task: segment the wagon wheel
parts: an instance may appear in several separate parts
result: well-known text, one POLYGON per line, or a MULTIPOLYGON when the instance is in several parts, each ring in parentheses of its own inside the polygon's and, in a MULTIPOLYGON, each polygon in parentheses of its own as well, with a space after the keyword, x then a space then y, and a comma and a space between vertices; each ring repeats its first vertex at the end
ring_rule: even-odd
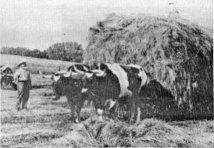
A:
POLYGON ((14 90, 17 90, 17 84, 13 82, 11 82, 10 85, 14 90))
POLYGON ((17 85, 13 82, 13 78, 9 76, 2 76, 1 81, 1 89, 5 89, 6 88, 11 87, 15 90, 17 90, 17 85))
POLYGON ((8 77, 3 76, 1 79, 1 89, 2 89, 6 88, 9 84, 9 82, 7 78, 8 77))

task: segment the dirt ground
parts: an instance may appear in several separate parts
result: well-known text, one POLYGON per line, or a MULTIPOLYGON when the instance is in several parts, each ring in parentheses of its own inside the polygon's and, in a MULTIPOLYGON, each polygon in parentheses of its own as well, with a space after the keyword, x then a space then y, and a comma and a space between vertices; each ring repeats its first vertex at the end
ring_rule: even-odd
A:
MULTIPOLYGON (((69 113, 70 113, 69 107, 66 102, 66 98, 64 97, 57 101, 54 101, 50 98, 53 96, 46 95, 52 93, 51 89, 43 88, 31 90, 31 95, 30 100, 28 104, 28 110, 17 112, 15 107, 17 100, 16 98, 17 92, 12 90, 1 90, 1 147, 75 147, 74 143, 75 141, 69 143, 68 141, 69 135, 75 134, 74 129, 77 125, 77 124, 72 123, 69 113)), ((151 131, 149 132, 147 127, 147 132, 143 134, 144 138, 144 143, 135 144, 135 146, 145 147, 174 146, 169 144, 177 141, 176 147, 214 147, 214 121, 182 121, 167 122, 156 120, 149 120, 154 128, 149 127, 149 129, 156 130, 160 130, 157 132, 151 131), (178 142, 180 137, 184 138, 181 140, 187 144, 185 146, 178 142), (164 136, 171 137, 171 141, 163 138, 164 136), (149 141, 149 145, 145 144, 145 140, 149 141), (163 128, 168 129, 164 132, 162 131, 160 132, 163 128), (181 135, 176 135, 175 133, 179 133, 181 135), (154 144, 158 142, 159 146, 154 144), (165 142, 164 146, 160 144, 165 142), (171 132, 166 132, 171 129, 171 132)), ((105 146, 100 143, 98 143, 97 146, 105 146)), ((85 109, 85 112, 90 111, 90 110, 85 109)), ((144 122, 148 122, 147 118, 144 122)), ((96 136, 94 139, 96 140, 96 136)))

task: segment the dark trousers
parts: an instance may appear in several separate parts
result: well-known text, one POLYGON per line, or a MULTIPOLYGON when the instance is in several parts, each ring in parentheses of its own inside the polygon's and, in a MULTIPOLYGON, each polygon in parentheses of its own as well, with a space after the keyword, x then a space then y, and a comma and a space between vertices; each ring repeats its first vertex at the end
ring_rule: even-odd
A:
POLYGON ((27 108, 27 104, 29 97, 30 87, 29 89, 28 81, 19 81, 18 84, 18 98, 17 96, 18 101, 16 106, 17 110, 21 110, 22 109, 27 108))

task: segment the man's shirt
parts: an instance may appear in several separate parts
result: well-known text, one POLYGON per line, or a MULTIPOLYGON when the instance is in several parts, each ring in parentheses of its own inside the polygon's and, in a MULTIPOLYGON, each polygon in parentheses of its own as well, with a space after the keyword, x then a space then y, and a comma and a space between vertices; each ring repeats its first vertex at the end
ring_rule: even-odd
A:
POLYGON ((19 67, 21 68, 17 69, 14 75, 14 79, 16 82, 19 81, 30 81, 31 83, 30 73, 27 69, 26 67, 19 67))

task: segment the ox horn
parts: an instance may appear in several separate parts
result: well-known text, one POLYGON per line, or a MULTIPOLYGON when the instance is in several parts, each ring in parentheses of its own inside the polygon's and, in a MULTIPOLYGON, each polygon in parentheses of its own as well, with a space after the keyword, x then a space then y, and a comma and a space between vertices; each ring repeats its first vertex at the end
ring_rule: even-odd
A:
MULTIPOLYGON (((92 77, 93 75, 93 73, 88 72, 84 72, 77 69, 75 65, 74 68, 76 72, 77 73, 82 77, 80 78, 86 79, 84 78, 88 79, 92 77)), ((73 73, 72 72, 72 74, 73 74, 73 73)))
POLYGON ((85 76, 83 75, 85 74, 83 74, 76 72, 72 72, 71 70, 64 74, 64 77, 70 77, 74 79, 80 79, 85 76))
POLYGON ((53 75, 44 75, 39 69, 39 74, 43 77, 41 78, 52 79, 53 77, 53 75))
POLYGON ((72 72, 71 70, 67 71, 66 72, 64 71, 62 71, 56 73, 64 77, 68 77, 66 78, 70 77, 74 79, 79 79, 83 76, 82 75, 76 72, 72 72))
POLYGON ((99 77, 103 77, 106 76, 106 72, 101 70, 95 69, 97 70, 92 70, 93 73, 95 73, 95 75, 99 77))
POLYGON ((61 72, 61 75, 62 73, 64 77, 70 77, 71 75, 71 71, 67 71, 69 72, 61 72))
MULTIPOLYGON (((85 77, 85 73, 74 72, 70 70, 66 72, 63 72, 57 73, 63 75, 65 77, 70 77, 74 79, 80 79, 85 77)), ((86 75, 86 77, 87 77, 87 76, 86 75)))
POLYGON ((92 78, 93 74, 94 73, 85 73, 86 78, 88 79, 92 78))

